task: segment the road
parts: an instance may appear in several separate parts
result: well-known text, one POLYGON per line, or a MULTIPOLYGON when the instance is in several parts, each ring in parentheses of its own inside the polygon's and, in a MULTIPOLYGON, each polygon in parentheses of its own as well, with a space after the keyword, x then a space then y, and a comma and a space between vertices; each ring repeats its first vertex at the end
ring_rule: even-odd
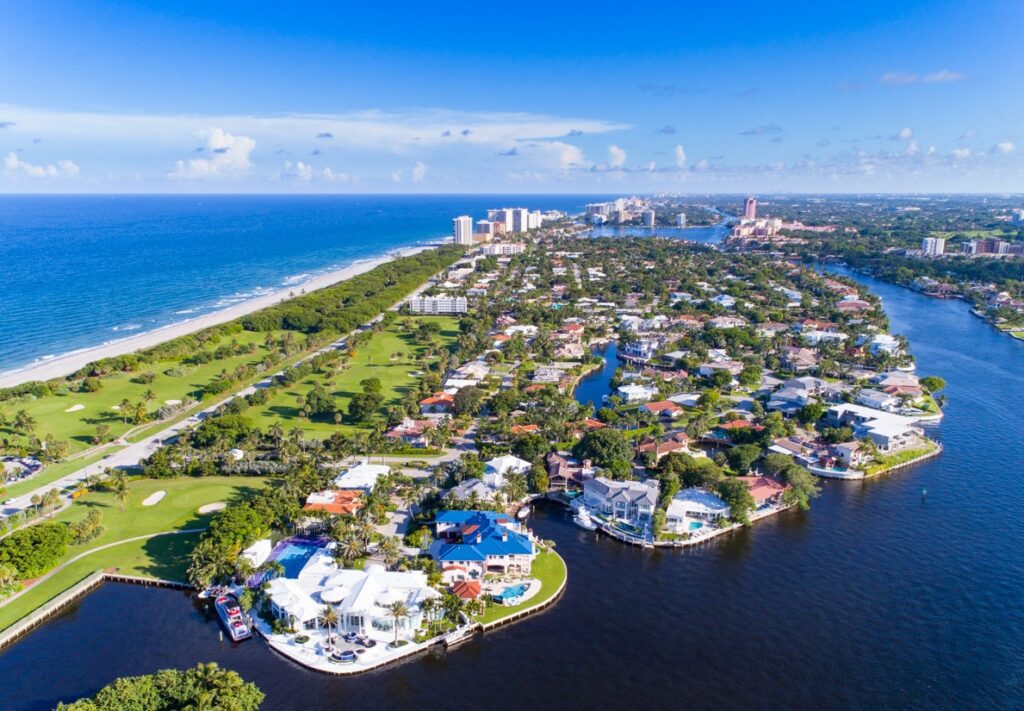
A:
MULTIPOLYGON (((276 377, 282 375, 285 371, 280 371, 252 385, 246 387, 227 398, 219 400, 183 420, 137 442, 130 444, 96 462, 83 467, 61 478, 22 495, 6 501, 1 512, 5 516, 10 516, 32 507, 31 498, 53 489, 63 490, 73 487, 93 475, 101 475, 107 469, 118 468, 122 469, 135 467, 159 448, 163 442, 173 438, 183 431, 194 427, 224 404, 232 399, 249 395, 257 389, 269 386, 276 377)), ((322 348, 299 360, 290 367, 294 367, 326 351, 344 349, 348 335, 322 348)), ((70 501, 70 491, 61 497, 70 501)))
MULTIPOLYGON (((78 484, 93 475, 101 475, 106 469, 135 467, 160 447, 163 442, 176 436, 182 431, 196 426, 205 418, 231 399, 245 396, 260 388, 268 387, 275 378, 284 374, 282 370, 221 400, 197 412, 185 419, 135 443, 129 444, 124 448, 65 476, 20 496, 7 500, 0 511, 3 516, 10 516, 31 508, 31 498, 55 488, 62 491, 78 484)), ((382 313, 342 337, 293 363, 290 367, 293 368, 325 352, 345 349, 348 339, 357 333, 369 329, 383 318, 382 313)), ((436 278, 436 274, 414 291, 413 295, 420 293, 436 278)), ((405 296, 388 309, 397 309, 410 296, 405 296)), ((62 495, 63 503, 70 501, 70 488, 67 493, 62 495)))

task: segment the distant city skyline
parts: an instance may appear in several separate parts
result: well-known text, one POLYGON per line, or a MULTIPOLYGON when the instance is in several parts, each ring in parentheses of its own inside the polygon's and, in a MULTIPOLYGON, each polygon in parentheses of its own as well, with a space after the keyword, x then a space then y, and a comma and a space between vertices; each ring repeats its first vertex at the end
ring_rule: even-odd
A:
POLYGON ((5 8, 0 69, 0 192, 193 193, 519 193, 1024 192, 1024 98, 1017 89, 1024 65, 1018 34, 1024 23, 1024 6, 1013 2, 867 2, 832 8, 810 3, 724 3, 713 7, 654 3, 631 9, 600 1, 577 10, 526 1, 511 10, 466 4, 429 7, 307 5, 266 9, 239 3, 185 10, 167 1, 115 5, 85 1, 24 3, 5 8))

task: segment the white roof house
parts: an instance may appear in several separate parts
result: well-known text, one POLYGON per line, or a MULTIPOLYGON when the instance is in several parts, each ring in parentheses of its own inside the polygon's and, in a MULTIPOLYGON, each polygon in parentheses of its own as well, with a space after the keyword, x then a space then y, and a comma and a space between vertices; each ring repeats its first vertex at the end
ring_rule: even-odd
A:
POLYGON ((241 552, 240 556, 249 560, 253 567, 258 567, 264 563, 269 557, 272 551, 273 547, 270 539, 260 539, 241 552))
POLYGON ((490 460, 485 463, 485 470, 490 473, 495 473, 502 476, 510 472, 525 473, 529 471, 532 465, 527 461, 511 455, 503 455, 490 460))
POLYGON ((334 484, 336 488, 341 489, 361 490, 368 493, 372 491, 379 478, 388 474, 390 470, 389 466, 368 464, 368 460, 364 459, 336 477, 334 484))
POLYGON ((631 384, 619 386, 616 391, 626 403, 643 402, 651 400, 659 394, 656 388, 642 385, 631 384))
POLYGON ((730 513, 730 506, 716 495, 702 488, 689 488, 678 491, 669 503, 666 512, 667 521, 670 526, 676 528, 681 528, 685 526, 688 519, 698 519, 708 521, 714 521, 720 518, 728 517, 730 513))
POLYGON ((269 582, 268 592, 273 612, 298 628, 319 629, 324 608, 329 604, 337 611, 339 620, 336 632, 354 632, 383 642, 394 640, 394 622, 387 610, 387 606, 397 601, 404 602, 411 614, 399 622, 399 638, 410 639, 423 620, 421 603, 428 598, 439 598, 441 594, 429 586, 426 574, 421 571, 398 572, 388 571, 378 564, 367 564, 364 570, 340 569, 329 550, 321 550, 314 554, 302 569, 297 578, 275 578, 269 582))

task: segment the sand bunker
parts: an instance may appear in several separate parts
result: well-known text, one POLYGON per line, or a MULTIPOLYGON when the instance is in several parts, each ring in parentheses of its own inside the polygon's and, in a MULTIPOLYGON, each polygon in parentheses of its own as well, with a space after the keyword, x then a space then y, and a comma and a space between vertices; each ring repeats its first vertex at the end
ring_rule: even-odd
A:
POLYGON ((198 509, 198 513, 203 514, 212 512, 222 510, 226 507, 226 502, 214 502, 202 506, 198 509))
POLYGON ((178 399, 170 399, 163 401, 168 405, 178 405, 182 403, 182 401, 178 399))
POLYGON ((115 405, 110 407, 110 409, 116 411, 120 411, 121 407, 119 405, 115 405))
POLYGON ((69 413, 77 412, 82 410, 86 407, 82 404, 75 404, 65 410, 64 412, 69 413))
POLYGON ((153 493, 149 496, 142 502, 142 506, 147 507, 152 506, 156 504, 163 499, 166 495, 166 491, 162 490, 153 493))

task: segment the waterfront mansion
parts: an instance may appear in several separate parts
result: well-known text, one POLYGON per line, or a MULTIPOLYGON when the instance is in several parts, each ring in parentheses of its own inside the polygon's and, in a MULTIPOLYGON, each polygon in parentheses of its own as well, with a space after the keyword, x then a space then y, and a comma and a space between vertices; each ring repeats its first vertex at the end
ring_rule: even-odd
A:
POLYGON ((430 598, 439 598, 441 594, 429 586, 426 575, 423 571, 389 572, 380 564, 368 563, 363 570, 338 568, 332 550, 320 549, 306 562, 296 578, 278 577, 270 581, 267 591, 271 612, 292 628, 310 631, 322 631, 324 610, 328 606, 334 607, 338 617, 337 627, 332 631, 342 634, 351 632, 383 643, 395 640, 395 617, 388 609, 394 602, 403 602, 408 613, 397 621, 399 639, 412 639, 423 621, 423 601, 430 598))
POLYGON ((618 481, 599 476, 583 482, 584 496, 583 502, 591 511, 632 522, 646 523, 650 521, 658 502, 659 485, 657 480, 640 481, 618 481))
POLYGON ((446 510, 438 513, 434 522, 436 538, 429 550, 430 555, 441 565, 445 580, 449 582, 472 579, 482 579, 485 574, 501 574, 528 575, 537 553, 537 549, 533 536, 516 521, 504 514, 491 511, 468 511, 446 510))

